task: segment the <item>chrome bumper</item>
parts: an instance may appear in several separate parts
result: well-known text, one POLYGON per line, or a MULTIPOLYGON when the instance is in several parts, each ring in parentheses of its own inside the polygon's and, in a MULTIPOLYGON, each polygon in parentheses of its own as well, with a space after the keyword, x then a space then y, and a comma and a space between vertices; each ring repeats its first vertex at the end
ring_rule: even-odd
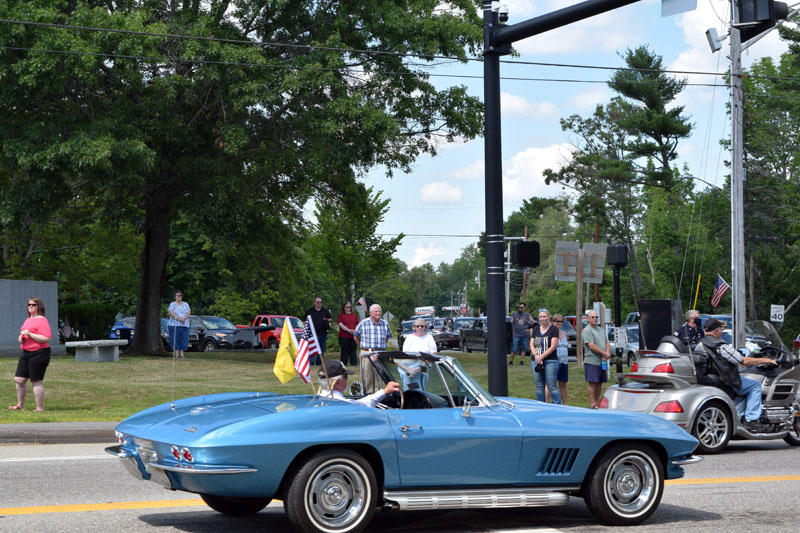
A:
POLYGON ((690 456, 672 460, 671 463, 674 465, 679 465, 679 466, 691 464, 695 464, 701 462, 704 458, 701 456, 692 455, 690 456))

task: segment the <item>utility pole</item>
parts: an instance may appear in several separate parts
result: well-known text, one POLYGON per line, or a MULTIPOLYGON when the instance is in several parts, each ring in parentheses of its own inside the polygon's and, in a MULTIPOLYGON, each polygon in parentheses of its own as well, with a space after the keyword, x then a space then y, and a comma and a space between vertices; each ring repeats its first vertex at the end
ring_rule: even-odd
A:
POLYGON ((743 207, 743 129, 743 103, 741 69, 741 49, 740 30, 735 26, 739 21, 736 6, 737 0, 732 0, 732 11, 734 23, 730 29, 731 93, 732 140, 731 145, 731 264, 732 272, 733 322, 734 346, 744 346, 745 290, 743 207))

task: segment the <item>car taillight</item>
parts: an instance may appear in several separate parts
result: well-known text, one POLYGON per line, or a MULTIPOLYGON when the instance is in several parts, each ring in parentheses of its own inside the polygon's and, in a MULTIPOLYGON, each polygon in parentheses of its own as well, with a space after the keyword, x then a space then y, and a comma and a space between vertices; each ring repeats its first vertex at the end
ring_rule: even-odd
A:
POLYGON ((675 400, 670 401, 662 402, 654 409, 654 412, 667 413, 683 413, 684 411, 679 401, 675 400))
POLYGON ((170 450, 172 455, 173 456, 175 460, 180 461, 181 459, 181 455, 180 451, 178 447, 173 445, 170 450))
POLYGON ((638 370, 638 363, 634 362, 631 368, 632 373, 633 372, 637 372, 638 370))
POLYGON ((182 448, 181 453, 182 457, 188 462, 192 463, 194 459, 192 454, 188 448, 182 448))
POLYGON ((666 363, 658 365, 657 366, 653 368, 652 372, 655 373, 674 373, 674 370, 671 364, 672 363, 666 363))
POLYGON ((124 445, 125 443, 124 435, 121 432, 115 431, 115 435, 120 445, 124 445))
POLYGON ((603 397, 604 398, 601 398, 598 408, 607 409, 609 404, 609 403, 607 398, 603 397))

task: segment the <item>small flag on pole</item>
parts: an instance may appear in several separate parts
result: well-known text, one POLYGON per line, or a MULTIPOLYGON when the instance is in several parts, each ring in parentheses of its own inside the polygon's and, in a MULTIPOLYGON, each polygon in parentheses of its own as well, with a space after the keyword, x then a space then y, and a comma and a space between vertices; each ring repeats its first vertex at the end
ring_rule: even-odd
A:
MULTIPOLYGON (((295 375, 294 360, 297 353, 295 341, 292 334, 288 333, 282 333, 281 338, 280 345, 277 352, 273 368, 273 372, 281 383, 286 383, 295 375)), ((283 329, 291 331, 292 328, 290 326, 283 329)))
POLYGON ((366 309, 367 306, 365 298, 362 294, 362 297, 359 298, 357 302, 358 305, 360 305, 366 309))
POLYGON ((310 361, 317 355, 321 355, 321 351, 319 347, 319 342, 310 316, 308 316, 305 324, 305 328, 298 341, 298 352, 294 364, 295 369, 300 376, 306 383, 310 382, 310 361))
POLYGON ((722 297, 729 291, 731 287, 726 283, 722 277, 718 273, 718 275, 714 290, 712 294, 711 301, 712 306, 716 308, 720 303, 722 297))

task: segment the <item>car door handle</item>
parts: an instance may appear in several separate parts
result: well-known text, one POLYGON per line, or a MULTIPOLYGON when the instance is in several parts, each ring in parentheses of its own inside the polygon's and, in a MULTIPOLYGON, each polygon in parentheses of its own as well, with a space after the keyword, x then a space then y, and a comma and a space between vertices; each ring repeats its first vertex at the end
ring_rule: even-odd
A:
POLYGON ((424 428, 420 425, 405 425, 401 426, 401 432, 406 432, 410 429, 422 429, 424 428))

